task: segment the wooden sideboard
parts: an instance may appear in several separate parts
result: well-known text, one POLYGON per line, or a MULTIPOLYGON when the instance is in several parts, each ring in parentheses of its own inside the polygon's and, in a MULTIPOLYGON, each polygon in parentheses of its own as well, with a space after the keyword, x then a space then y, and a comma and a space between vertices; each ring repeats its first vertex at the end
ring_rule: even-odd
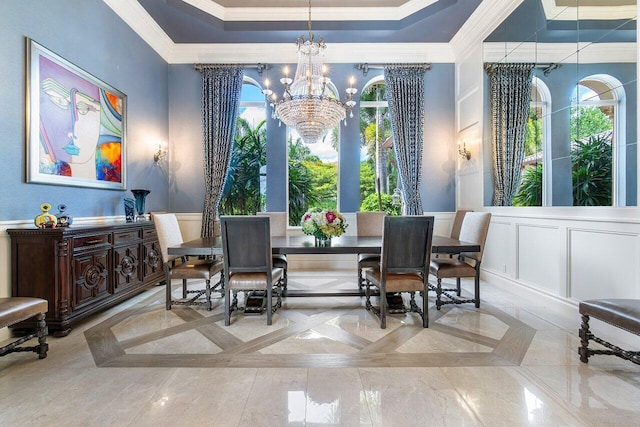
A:
MULTIPOLYGON (((47 229, 8 229, 11 241, 12 296, 40 297, 49 301, 49 310, 46 319, 49 329, 53 331, 55 336, 64 336, 69 333, 73 324, 100 310, 104 309, 129 298, 145 289, 165 280, 161 251, 153 221, 143 221, 132 223, 114 223, 106 225, 81 226, 47 229)), ((30 328, 35 326, 35 322, 27 321, 13 326, 17 328, 30 328)))

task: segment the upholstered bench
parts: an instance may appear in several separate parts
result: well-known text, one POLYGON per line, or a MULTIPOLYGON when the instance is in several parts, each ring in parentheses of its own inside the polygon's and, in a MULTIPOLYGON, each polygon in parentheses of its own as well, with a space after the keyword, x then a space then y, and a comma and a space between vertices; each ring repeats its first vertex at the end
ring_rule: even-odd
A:
POLYGON ((614 355, 640 365, 640 352, 624 350, 604 340, 594 336, 589 329, 589 324, 590 316, 634 334, 640 335, 640 299, 598 299, 584 301, 579 304, 579 311, 582 316, 582 322, 579 334, 581 341, 581 345, 579 349, 580 360, 585 363, 588 363, 588 358, 594 354, 614 355), (588 348, 589 340, 594 341, 608 348, 610 350, 596 350, 588 348))
POLYGON ((0 298, 0 328, 9 326, 32 317, 36 316, 37 320, 37 327, 35 331, 30 333, 3 347, 0 347, 0 356, 4 356, 9 353, 15 352, 32 351, 38 353, 40 359, 47 357, 48 345, 45 340, 48 333, 45 321, 45 316, 48 309, 48 301, 40 298, 18 297, 9 297, 7 298, 0 298), (17 347, 36 336, 38 339, 38 345, 29 347, 17 347))

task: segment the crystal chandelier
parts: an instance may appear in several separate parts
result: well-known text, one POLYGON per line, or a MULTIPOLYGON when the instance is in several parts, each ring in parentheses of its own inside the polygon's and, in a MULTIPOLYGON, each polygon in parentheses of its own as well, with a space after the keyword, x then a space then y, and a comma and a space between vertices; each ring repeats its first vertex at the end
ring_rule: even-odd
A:
POLYGON ((283 69, 284 77, 279 80, 284 86, 284 91, 282 99, 278 100, 276 94, 270 89, 268 80, 264 81, 265 86, 264 93, 271 105, 273 118, 279 120, 297 131, 306 144, 321 142, 328 131, 336 126, 343 120, 346 126, 346 113, 350 111, 350 117, 353 117, 352 109, 355 104, 352 97, 358 90, 353 87, 354 79, 350 78, 350 87, 346 89, 348 99, 343 103, 338 99, 331 89, 326 86, 332 81, 327 75, 327 68, 323 61, 324 50, 327 46, 322 38, 315 42, 311 29, 311 0, 309 0, 309 16, 308 21, 309 41, 302 36, 297 40, 298 62, 294 80, 290 79, 288 66, 283 69))

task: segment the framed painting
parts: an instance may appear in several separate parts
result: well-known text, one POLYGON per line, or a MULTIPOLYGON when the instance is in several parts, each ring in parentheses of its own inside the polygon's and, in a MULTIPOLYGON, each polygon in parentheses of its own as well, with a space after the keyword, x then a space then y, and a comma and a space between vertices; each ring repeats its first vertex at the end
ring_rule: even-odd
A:
POLYGON ((27 37, 27 136, 26 147, 27 169, 26 174, 27 182, 36 183, 124 190, 126 186, 126 95, 27 37))

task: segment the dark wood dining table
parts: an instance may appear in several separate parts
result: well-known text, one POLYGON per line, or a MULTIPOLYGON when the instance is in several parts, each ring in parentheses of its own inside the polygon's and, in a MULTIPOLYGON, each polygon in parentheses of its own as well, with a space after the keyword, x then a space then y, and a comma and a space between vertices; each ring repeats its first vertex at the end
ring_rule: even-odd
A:
MULTIPOLYGON (((297 236, 271 237, 272 253, 277 254, 336 254, 381 253, 382 237, 370 237, 344 236, 331 238, 331 246, 319 247, 315 245, 313 236, 297 236)), ((168 255, 189 256, 207 256, 222 255, 221 238, 217 236, 199 238, 168 248, 168 255)), ((442 236, 434 235, 432 241, 432 253, 457 254, 463 252, 479 252, 480 246, 476 243, 466 242, 442 236)), ((288 289, 284 295, 288 297, 329 296, 360 296, 364 293, 357 288, 326 291, 320 289, 311 291, 303 290, 288 289)))

